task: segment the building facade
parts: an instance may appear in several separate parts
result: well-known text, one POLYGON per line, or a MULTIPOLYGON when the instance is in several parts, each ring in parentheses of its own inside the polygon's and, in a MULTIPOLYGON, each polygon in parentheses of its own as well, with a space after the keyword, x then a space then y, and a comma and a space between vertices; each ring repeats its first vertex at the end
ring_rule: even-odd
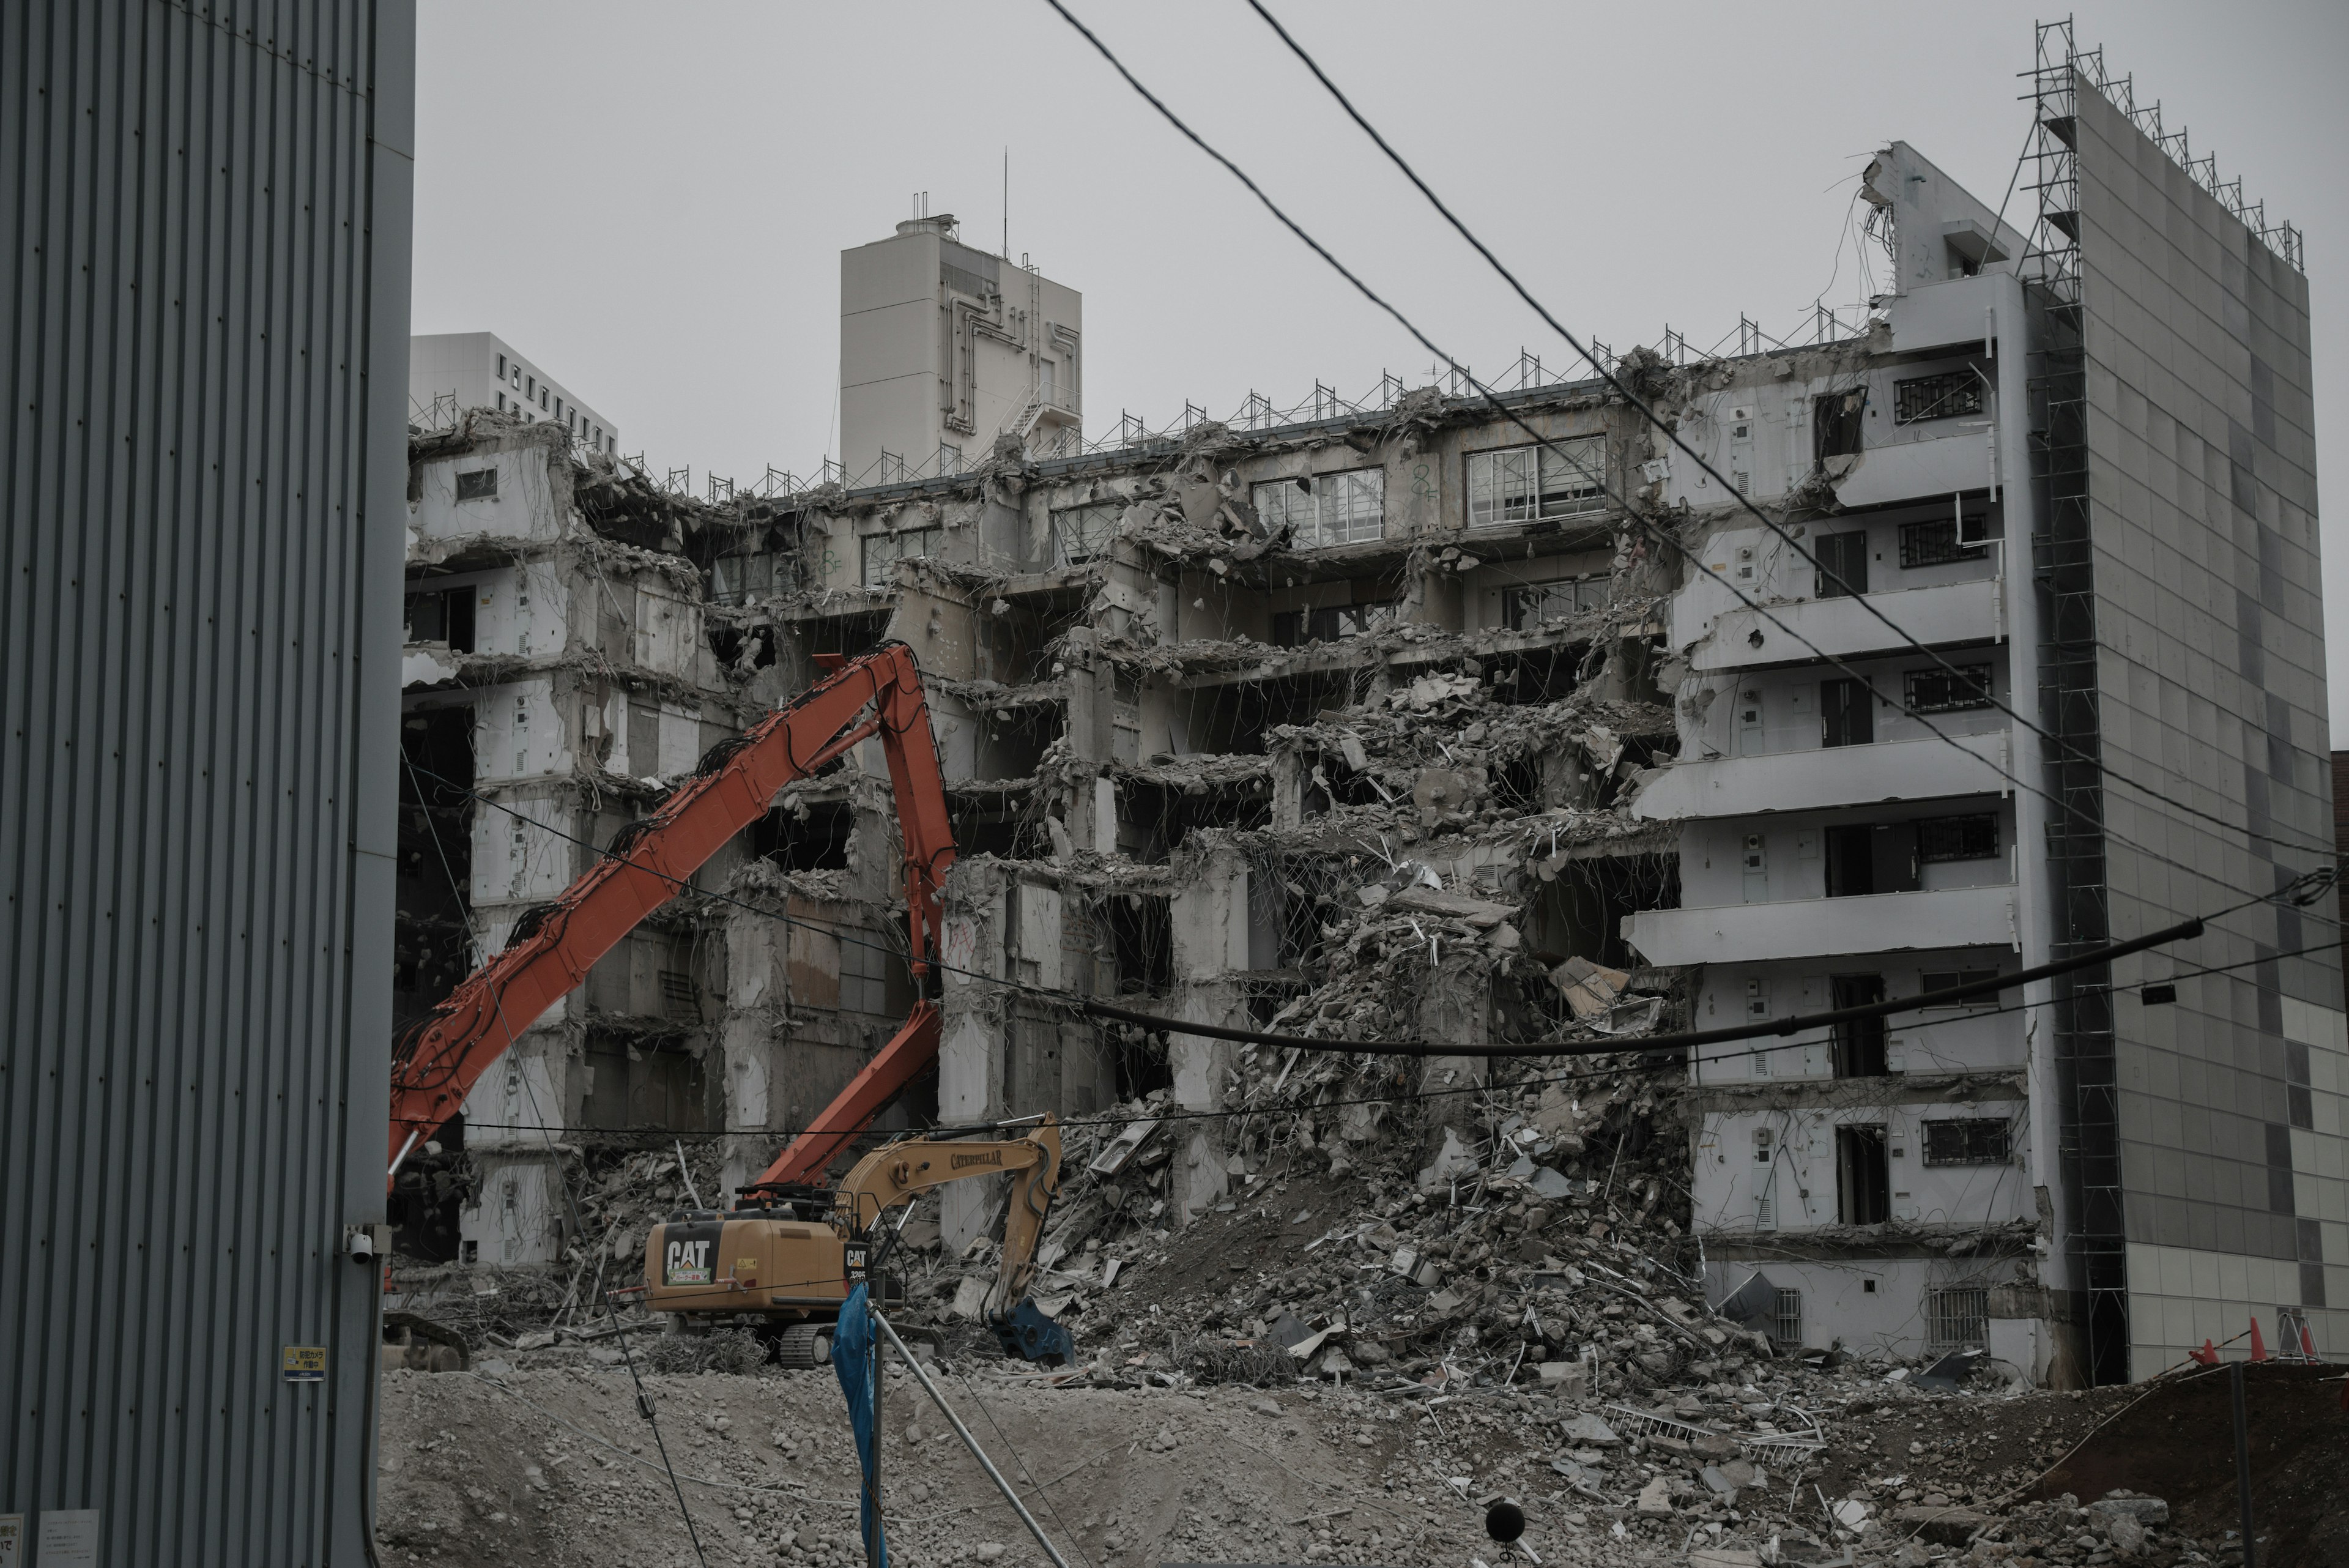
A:
POLYGON ((487 409, 512 415, 519 423, 554 422, 566 428, 574 443, 589 452, 617 457, 620 448, 616 426, 603 413, 583 403, 566 388, 492 333, 417 335, 409 342, 410 422, 421 429, 439 430, 452 426, 462 410, 487 409))
MULTIPOLYGON (((1897 278, 1870 343, 1829 366, 1779 353, 1730 364, 1681 426, 1767 521, 1674 472, 1700 556, 1671 612, 1681 679, 1679 758, 1641 794, 1640 815, 1681 822, 1682 909, 1637 916, 1631 940, 1653 962, 1702 965, 1700 1023, 1763 1022, 1929 992, 2044 963, 2269 895, 2333 857, 2309 411, 2305 281, 2285 253, 2176 163, 2087 69, 2062 57, 2041 74, 2043 211, 2031 235, 2011 231, 1904 145, 1878 154, 1866 184, 1889 223, 1897 278)), ((2142 1378, 2260 1319, 2313 1324, 2319 1344, 2339 1344, 2345 1268, 2341 981, 2327 930, 2287 901, 2237 910, 2196 941, 1941 1009, 1705 1051, 1696 1071, 1693 1195, 1716 1293, 1769 1304, 1774 1332, 1794 1343, 1919 1352, 1982 1349, 2043 1380, 2142 1378)))

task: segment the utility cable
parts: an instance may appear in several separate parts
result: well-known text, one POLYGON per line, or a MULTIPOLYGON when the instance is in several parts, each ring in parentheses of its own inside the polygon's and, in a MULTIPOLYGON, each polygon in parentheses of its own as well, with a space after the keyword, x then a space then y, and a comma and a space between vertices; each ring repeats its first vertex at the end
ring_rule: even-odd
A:
MULTIPOLYGON (((1635 1062, 1609 1068, 1534 1075, 1505 1084, 1475 1083, 1460 1086, 1204 1110, 1170 1109, 1158 1112, 1056 1118, 1058 1127, 1127 1127, 1144 1118, 1168 1123, 1203 1123, 1243 1119, 1254 1116, 1291 1115, 1367 1106, 1397 1106, 1544 1086, 1618 1080, 1626 1071, 1697 1068, 1766 1055, 1776 1049, 1802 1047, 1817 1042, 1794 1042, 1744 1051, 1700 1055, 1689 1061, 1660 1063, 1635 1062)), ((2184 971, 2107 988, 2106 994, 2116 995, 2189 979, 2247 969, 2271 960, 2341 950, 2336 940, 2287 952, 2184 971)), ((1992 1008, 1971 1008, 1947 1018, 1916 1020, 1903 1026, 1906 1033, 2055 1006, 2054 1002, 2018 1002, 1992 1008)), ((837 1129, 810 1128, 736 1128, 679 1134, 666 1128, 643 1135, 666 1139, 686 1136, 706 1140, 737 1137, 785 1137, 837 1129)), ((1912 1078, 2001 1075, 2023 1071, 2023 1064, 1991 1064, 1943 1073, 1900 1075, 1912 1078)), ((1025 1122, 928 1128, 928 1136, 938 1137, 1032 1125, 1025 1122)), ((494 1130, 571 1132, 577 1130, 531 1124, 468 1123, 494 1130)), ((1613 1053, 1636 1058, 1644 1052, 1640 1036, 1626 1036, 1613 1053)), ((1466 1057, 1484 1054, 1470 1047, 1454 1053, 1466 1057)), ((1816 1084, 1821 1079, 1785 1079, 1789 1084, 1816 1084)), ((1692 1090, 1710 1086, 1694 1080, 1692 1090)))
MULTIPOLYGON (((1058 0, 1045 1, 1087 40, 1136 91, 1192 143, 1234 175, 1279 222, 1357 290, 1445 364, 1504 419, 1543 450, 1553 453, 1589 478, 1651 537, 1676 551, 1694 570, 1702 571, 1747 609, 1761 617, 1818 659, 1858 682, 1873 694, 1873 680, 1845 659, 1826 652, 1728 578, 1712 573, 1675 531, 1644 517, 1609 482, 1604 472, 1592 476, 1580 461, 1537 431, 1392 305, 1342 263, 1274 202, 1238 165, 1205 140, 1124 67, 1123 63, 1058 0)), ((2114 830, 2084 808, 1969 752, 1965 754, 2006 780, 2019 790, 2040 797, 2068 816, 2086 824, 2095 833, 2197 878, 2208 879, 2206 874, 2114 830)), ((1888 620, 1864 596, 1852 596, 1909 645, 1920 650, 1954 674, 1954 667, 1888 620)), ((1909 712, 1937 739, 1962 752, 1959 741, 1917 711, 1909 712)), ((1658 417, 1609 374, 1609 382, 1652 421, 1658 417)), ((2038 728, 1993 700, 1990 703, 2034 732, 2038 728)), ((1803 554, 1787 534, 1764 517, 1764 521, 1787 545, 1803 554)), ((1971 682, 1960 673, 1957 678, 1971 686, 1971 682)), ((1754 510, 1740 493, 1740 503, 1754 510)), ((1667 431, 1676 443, 1681 438, 1667 431)))
MULTIPOLYGON (((609 1293, 605 1293, 605 1311, 632 1382, 638 1411, 651 1428, 663 1469, 667 1470, 698 1562, 708 1568, 706 1555, 698 1540, 698 1532, 659 1428, 654 1405, 647 1393, 609 1293)), ((566 1168, 558 1156, 554 1162, 574 1237, 585 1242, 586 1230, 566 1168)), ((428 813, 426 825, 451 891, 465 910, 470 928, 471 912, 465 890, 459 886, 437 830, 432 829, 428 813)), ((517 1074, 531 1102, 533 1116, 543 1118, 528 1072, 517 1074)), ((421 805, 424 797, 415 767, 402 746, 402 760, 421 805)), ((503 1014, 502 992, 491 999, 510 1042, 518 1038, 503 1014)), ((542 1124, 541 1134, 551 1153, 554 1153, 553 1133, 542 1124)))
MULTIPOLYGON (((2201 935, 2205 925, 2248 908, 2282 898, 2311 901, 2334 884, 2334 869, 2325 867, 2302 875, 2276 894, 2254 897, 2124 943, 2110 944, 2048 964, 1910 998, 1809 1015, 1774 1023, 1665 1037, 1642 1037, 1647 1043, 1629 1046, 1580 1041, 1493 1045, 1338 1040, 1196 1023, 1121 1009, 1081 994, 963 969, 936 959, 931 963, 939 971, 999 986, 1096 1016, 1159 1031, 1343 1054, 1423 1056, 1526 1056, 1609 1054, 1615 1051, 1676 1049, 1796 1032, 1958 1001, 2075 971, 2155 946, 2201 935)), ((705 896, 790 925, 809 924, 723 893, 706 891, 705 896)), ((526 817, 550 833, 593 849, 593 844, 526 817)), ((682 890, 690 887, 681 877, 654 873, 682 890)), ((479 801, 501 810, 512 810, 467 789, 479 801)))
MULTIPOLYGON (((1795 555, 1829 577, 1835 576, 1710 462, 1585 346, 1537 300, 1482 240, 1475 235, 1365 117, 1288 31, 1275 18, 1261 0, 1247 0, 1249 5, 1361 130, 1471 247, 1494 269, 1526 306, 1592 367, 1609 388, 1703 472, 1795 555)), ((2099 756, 2091 756, 2037 725, 1993 697, 1991 704, 2023 728, 2139 793, 2225 829, 2290 848, 2329 851, 2332 846, 2297 843, 2237 825, 2165 794, 2106 766, 2099 756)), ((1057 0, 1046 1, 1088 38, 1151 103, 1195 142, 1238 175, 1239 170, 1189 132, 1164 104, 1144 90, 1095 36, 1074 19, 1057 0)), ((1957 668, 1898 625, 1865 595, 1852 595, 1873 618, 1917 651, 1933 659, 1945 672, 1959 677, 1957 668)), ((1271 202, 1243 174, 1241 178, 1268 208, 1271 202)), ((1292 232, 1303 234, 1291 223, 1292 232)))

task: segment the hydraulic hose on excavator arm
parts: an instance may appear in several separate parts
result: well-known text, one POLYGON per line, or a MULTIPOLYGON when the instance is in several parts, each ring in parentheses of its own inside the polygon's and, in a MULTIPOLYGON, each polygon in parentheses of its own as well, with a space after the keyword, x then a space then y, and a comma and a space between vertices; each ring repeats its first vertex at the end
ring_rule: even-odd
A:
MULTIPOLYGON (((957 855, 923 684, 909 648, 891 642, 854 659, 817 658, 832 667, 823 680, 739 737, 716 745, 653 815, 624 829, 595 864, 552 903, 529 910, 514 927, 502 951, 483 964, 398 1043, 394 1053, 388 1179, 409 1153, 456 1116, 474 1083, 547 1009, 584 981, 590 969, 653 910, 675 896, 729 839, 766 815, 778 790, 815 772, 868 737, 881 741, 895 793, 905 854, 908 951, 917 991, 931 971, 937 952, 941 885, 957 855)), ((763 1181, 802 1180, 821 1171, 936 1055, 940 1036, 937 1004, 919 999, 903 1027, 764 1175, 763 1181)))

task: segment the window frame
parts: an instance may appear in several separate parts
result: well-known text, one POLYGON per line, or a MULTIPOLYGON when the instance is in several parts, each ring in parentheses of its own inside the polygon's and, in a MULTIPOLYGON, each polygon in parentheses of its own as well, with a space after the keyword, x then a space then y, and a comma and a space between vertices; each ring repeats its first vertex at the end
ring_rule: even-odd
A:
POLYGON ((1893 385, 1894 423, 1903 426, 1942 419, 1984 414, 1985 405, 1982 376, 1970 368, 1896 379, 1893 385), (1911 388, 1921 389, 1913 399, 1909 393, 1911 388), (1952 391, 1961 393, 1954 401, 1951 397, 1952 391))
POLYGON ((874 574, 876 565, 892 568, 901 559, 928 558, 934 547, 941 541, 944 530, 941 526, 919 529, 885 530, 860 535, 859 586, 873 591, 894 590, 896 585, 894 570, 890 570, 885 580, 875 581, 874 574), (874 546, 877 541, 888 541, 891 553, 876 563, 874 546), (916 540, 922 542, 917 549, 906 550, 900 541, 916 540))
POLYGON ((1047 541, 1050 562, 1055 567, 1073 566, 1109 557, 1112 554, 1118 526, 1128 504, 1122 501, 1087 503, 1074 506, 1050 509, 1047 515, 1047 541), (1071 549, 1063 519, 1090 517, 1097 524, 1105 524, 1096 535, 1092 525, 1080 525, 1077 543, 1086 545, 1081 554, 1071 549))
POLYGON ((1956 518, 1928 518, 1899 524, 1898 533, 1898 562, 1902 570, 1913 570, 1986 560, 1989 552, 1986 542, 1965 542, 1956 518), (1942 544, 1940 535, 1947 530, 1946 546, 1942 544))
POLYGON ((1947 1353, 1970 1348, 1987 1350, 1988 1289, 1981 1285, 1956 1284, 1927 1287, 1925 1304, 1929 1348, 1947 1353), (1950 1331, 1958 1328, 1979 1329, 1979 1334, 1957 1334, 1950 1331))
POLYGON ((1468 452, 1463 455, 1464 526, 1473 530, 1603 514, 1613 504, 1607 483, 1610 455, 1607 435, 1602 432, 1538 443, 1526 443, 1468 452), (1506 460, 1530 453, 1530 471, 1516 476, 1523 490, 1516 498, 1503 493, 1497 478, 1506 460), (1568 467, 1585 484, 1563 483, 1553 492, 1553 463, 1568 467), (1574 455, 1578 450, 1597 452, 1596 472, 1574 455), (1486 471, 1482 488, 1488 492, 1480 501, 1480 467, 1486 471))
POLYGON ((1909 716, 1973 711, 1994 706, 1993 683, 1996 670, 1990 661, 1957 665, 1945 669, 1938 665, 1903 671, 1903 709, 1909 716), (1982 676, 1977 700, 1966 701, 1945 700, 1929 704, 1919 700, 1920 680, 1951 683, 1952 688, 1960 678, 1968 678, 1978 670, 1982 676))
POLYGON ((495 500, 499 494, 497 468, 493 465, 483 468, 459 472, 455 479, 456 493, 455 499, 460 503, 482 500, 495 500), (486 485, 480 483, 484 478, 487 482, 486 485))
POLYGON ((1611 576, 1601 571, 1504 588, 1503 592, 1503 624, 1510 631, 1524 630, 1528 623, 1538 626, 1542 621, 1603 610, 1611 603, 1611 576), (1559 608, 1543 607, 1561 599, 1572 601, 1559 608))
POLYGON ((1295 547, 1314 548, 1373 542, 1385 536, 1385 468, 1375 464, 1324 472, 1288 476, 1256 482, 1249 486, 1249 502, 1269 534, 1283 524, 1289 525, 1295 547), (1347 502, 1350 515, 1333 522, 1332 498, 1340 482, 1350 482, 1343 488, 1356 493, 1347 502), (1365 488, 1375 490, 1375 506, 1364 530, 1359 493, 1365 488), (1268 500, 1279 495, 1280 504, 1268 507, 1268 500), (1294 498, 1281 495, 1282 491, 1294 492, 1294 498), (1297 515, 1301 505, 1305 516, 1297 515))
POLYGON ((2013 1163, 2014 1147, 2013 1117, 2002 1116, 1965 1116, 1921 1118, 1918 1125, 1920 1164, 1929 1168, 2007 1165, 2013 1163), (1976 1145, 1987 1141, 1997 1144, 1995 1154, 1976 1145), (1986 1140, 1976 1135, 1994 1128, 1997 1137, 1986 1140), (1936 1148, 1938 1131, 1943 1147, 1936 1148), (1955 1133, 1955 1147, 1949 1147, 1955 1133))
POLYGON ((1917 857, 1919 865, 1997 859, 2005 852, 1997 812, 1977 812, 1916 819, 1917 857), (1938 851, 1928 847, 1929 835, 1936 829, 1960 836, 1955 849, 1945 846, 1938 851), (1988 847, 1974 847, 1962 836, 1982 824, 1988 824, 1988 847))

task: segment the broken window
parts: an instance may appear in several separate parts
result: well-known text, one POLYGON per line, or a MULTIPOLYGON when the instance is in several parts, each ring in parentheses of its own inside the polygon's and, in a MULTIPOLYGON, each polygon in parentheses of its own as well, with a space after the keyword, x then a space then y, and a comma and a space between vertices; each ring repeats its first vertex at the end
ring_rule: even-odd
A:
POLYGON ((1544 621, 1606 607, 1609 597, 1609 579, 1604 574, 1592 574, 1578 578, 1504 589, 1504 625, 1511 631, 1537 628, 1544 621))
POLYGON ((1815 556, 1817 566, 1816 597, 1819 597, 1865 596, 1868 591, 1868 535, 1864 529, 1820 535, 1815 556))
POLYGON ((1867 392, 1865 386, 1849 390, 1820 396, 1814 400, 1814 458, 1821 462, 1832 457, 1861 453, 1867 392))
POLYGON ((1992 667, 1987 662, 1957 666, 1910 670, 1905 674, 1905 708, 1912 714, 1936 713, 1982 708, 1991 705, 1992 667))
POLYGON ((456 499, 460 502, 495 498, 498 493, 497 472, 493 467, 468 472, 460 472, 456 476, 456 499))
POLYGON ((1383 469, 1371 468, 1267 482, 1251 486, 1250 499, 1263 525, 1271 533, 1288 526, 1294 545, 1307 547, 1350 544, 1377 539, 1383 534, 1383 469))
POLYGON ((1605 484, 1607 452, 1605 437, 1596 436, 1467 455, 1468 526, 1480 527, 1596 513, 1609 505, 1605 484))
POLYGON ((711 602, 725 604, 739 604, 773 591, 775 557, 771 554, 739 554, 718 557, 711 565, 711 602))
POLYGON ((475 652, 475 589, 469 587, 429 590, 409 594, 405 600, 406 625, 405 642, 445 642, 455 652, 475 652))
POLYGON ((1333 641, 1378 630, 1394 623, 1394 607, 1389 605, 1361 604, 1274 613, 1272 619, 1272 641, 1278 647, 1296 648, 1317 642, 1333 641))
POLYGON ((1108 896, 1100 905, 1100 919, 1110 939, 1117 991, 1123 994, 1158 994, 1172 987, 1171 902, 1168 897, 1128 892, 1108 896))
POLYGON ((1992 858, 2000 853, 1998 819, 1994 814, 1971 814, 1964 815, 1925 819, 1917 823, 1918 857, 1924 862, 1944 862, 1992 858))
POLYGON ((1867 682, 1854 679, 1837 679, 1821 681, 1822 743, 1826 748, 1873 743, 1873 693, 1867 682))
POLYGON ((861 542, 863 587, 885 590, 896 585, 895 565, 899 560, 926 558, 941 539, 943 530, 937 527, 865 535, 861 542))
POLYGON ((1122 503, 1109 502, 1058 510, 1050 514, 1050 559, 1054 566, 1077 566, 1109 556, 1124 507, 1122 503))
POLYGON ((1855 897, 1916 890, 1919 887, 1918 836, 1914 822, 1871 825, 1833 826, 1825 830, 1826 856, 1825 892, 1826 897, 1855 897))
POLYGON ((2011 1158, 2011 1122, 2003 1116, 1955 1116, 1927 1119, 1922 1122, 1923 1163, 1929 1166, 2004 1164, 2011 1158))
POLYGON ((1929 420, 1983 413, 1982 379, 1969 369, 1899 380, 1895 384, 1895 423, 1905 424, 1929 420))
POLYGON ((750 853, 787 870, 804 871, 847 868, 847 853, 854 825, 854 808, 845 801, 810 800, 794 795, 750 826, 750 853))
POLYGON ((666 969, 657 971, 657 982, 665 1016, 676 1022, 698 1024, 703 1021, 698 995, 691 975, 684 971, 666 969))
POLYGON ((1955 519, 1908 523, 1900 526, 1899 537, 1899 561, 1904 569, 1938 566, 1984 559, 1987 555, 1986 544, 1962 542, 1955 519))
POLYGON ((1969 1348, 1983 1349, 1987 1347, 1987 1290, 1981 1287, 1942 1287, 1927 1291, 1928 1337, 1930 1349, 1947 1352, 1969 1348))
MULTIPOLYGON (((1834 1076, 1840 1078, 1882 1077, 1888 1073, 1887 1019, 1878 1017, 1841 1022, 1830 1026, 1830 1044, 1834 1076)), ((1878 1004, 1885 1000, 1884 978, 1877 973, 1830 976, 1831 1004, 1835 1010, 1878 1004)))
POLYGON ((1841 1224, 1856 1226, 1881 1224, 1889 1218, 1889 1194, 1886 1129, 1881 1125, 1841 1127, 1837 1131, 1838 1218, 1841 1224))

